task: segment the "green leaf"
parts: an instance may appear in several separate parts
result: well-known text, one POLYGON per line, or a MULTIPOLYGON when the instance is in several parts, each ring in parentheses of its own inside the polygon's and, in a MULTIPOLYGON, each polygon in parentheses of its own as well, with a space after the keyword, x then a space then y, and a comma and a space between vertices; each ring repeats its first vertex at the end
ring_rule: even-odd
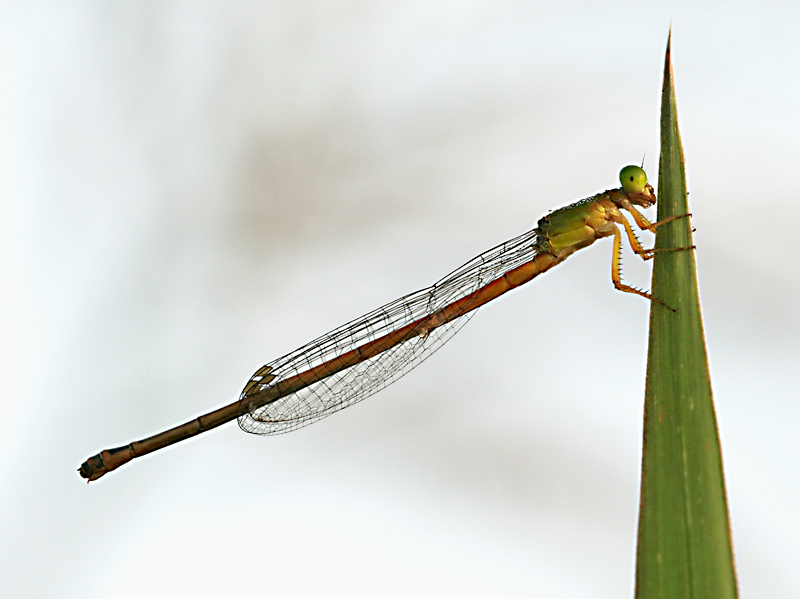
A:
MULTIPOLYGON (((651 307, 644 426, 643 466, 637 556, 636 599, 666 599, 735 598, 737 592, 722 462, 712 395, 697 284, 695 250, 659 252, 654 259, 652 294, 677 311, 652 302, 651 307)), ((688 207, 683 152, 678 128, 670 49, 668 40, 663 81, 658 201, 658 220, 688 213, 688 207)), ((693 245, 691 218, 682 218, 658 227, 656 248, 688 247, 693 245)))

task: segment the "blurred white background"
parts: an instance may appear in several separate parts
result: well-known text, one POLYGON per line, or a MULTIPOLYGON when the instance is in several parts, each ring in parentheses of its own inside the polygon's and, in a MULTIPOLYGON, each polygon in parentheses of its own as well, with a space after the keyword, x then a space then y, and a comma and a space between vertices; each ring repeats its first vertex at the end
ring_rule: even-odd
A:
MULTIPOLYGON (((616 185, 619 167, 642 160, 655 180, 663 55, 670 21, 681 128, 687 161, 703 305, 742 596, 781 598, 800 597, 798 389, 800 283, 793 212, 800 198, 794 178, 800 147, 800 9, 796 2, 591 2, 317 1, 267 2, 5 2, 0 9, 0 491, 0 593, 3 597, 332 596, 626 597, 633 590, 648 302, 614 291, 609 280, 610 241, 599 243, 540 279, 483 309, 449 345, 407 377, 356 407, 289 435, 264 438, 244 434, 233 424, 127 465, 88 487, 75 470, 91 454, 162 430, 234 400, 253 370, 326 331, 442 276, 483 250, 530 229, 544 212, 616 185)), ((646 288, 650 269, 627 258, 627 279, 646 288)))

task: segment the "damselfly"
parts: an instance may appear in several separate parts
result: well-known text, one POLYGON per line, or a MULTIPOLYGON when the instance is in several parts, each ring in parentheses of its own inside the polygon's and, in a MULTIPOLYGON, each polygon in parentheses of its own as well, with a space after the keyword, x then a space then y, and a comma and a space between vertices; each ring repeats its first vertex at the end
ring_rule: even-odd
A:
POLYGON ((300 428, 358 402, 400 378, 435 352, 467 322, 479 307, 561 263, 574 252, 603 237, 613 236, 611 278, 615 287, 623 292, 634 293, 671 309, 646 292, 621 282, 621 224, 634 252, 644 260, 652 258, 656 249, 644 249, 621 210, 628 210, 639 229, 653 231, 659 226, 678 217, 671 217, 652 224, 634 207, 651 207, 657 200, 642 168, 628 165, 620 173, 621 188, 611 189, 552 212, 540 219, 536 228, 483 253, 434 284, 377 309, 314 340, 295 351, 263 366, 250 378, 236 402, 161 433, 122 447, 105 450, 83 462, 78 472, 91 482, 133 459, 191 437, 237 418, 240 428, 254 434, 278 434, 300 428))

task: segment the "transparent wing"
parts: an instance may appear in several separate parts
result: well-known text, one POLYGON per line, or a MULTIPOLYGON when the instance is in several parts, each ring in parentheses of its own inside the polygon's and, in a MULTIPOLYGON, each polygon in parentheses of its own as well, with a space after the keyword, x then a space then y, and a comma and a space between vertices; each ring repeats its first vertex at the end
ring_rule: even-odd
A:
MULTIPOLYGON (((513 269, 533 259, 536 231, 532 230, 479 255, 432 286, 398 299, 340 327, 259 369, 251 378, 240 397, 242 401, 253 401, 270 386, 324 364, 354 349, 426 317, 479 289, 513 269)), ((474 310, 432 330, 424 330, 374 356, 313 383, 292 394, 265 405, 256 404, 238 419, 239 425, 246 432, 268 435, 284 433, 302 427, 356 403, 395 381, 425 360, 455 334, 474 315, 474 310)))

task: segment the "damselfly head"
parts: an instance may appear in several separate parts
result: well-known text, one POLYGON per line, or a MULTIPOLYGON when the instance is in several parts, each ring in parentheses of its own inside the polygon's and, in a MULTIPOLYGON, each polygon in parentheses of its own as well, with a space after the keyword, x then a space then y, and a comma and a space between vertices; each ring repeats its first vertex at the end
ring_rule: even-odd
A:
POLYGON ((656 202, 656 198, 653 187, 648 183, 646 173, 641 167, 634 165, 630 165, 623 168, 620 172, 620 181, 622 186, 622 190, 626 195, 631 203, 645 208, 651 206, 656 202))

